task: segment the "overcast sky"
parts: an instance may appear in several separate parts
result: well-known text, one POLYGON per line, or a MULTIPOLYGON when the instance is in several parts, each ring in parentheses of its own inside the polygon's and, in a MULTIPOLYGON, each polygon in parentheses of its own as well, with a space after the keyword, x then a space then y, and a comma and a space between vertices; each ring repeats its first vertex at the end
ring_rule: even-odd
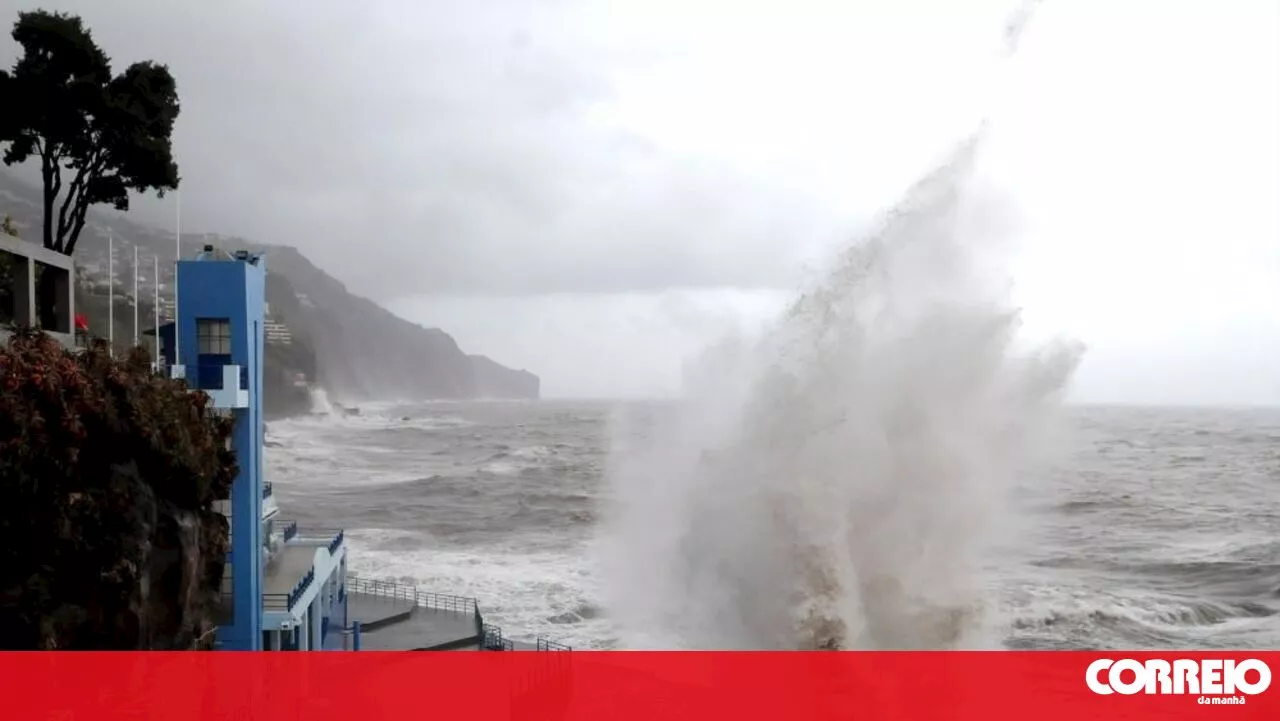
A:
MULTIPOLYGON (((1004 86, 992 83, 1009 0, 726 1, 714 0, 219 0, 48 0, 43 7, 80 12, 118 66, 149 57, 171 65, 184 103, 175 141, 183 175, 183 226, 298 246, 355 292, 377 299, 410 319, 449 330, 465 348, 541 374, 547 396, 652 395, 677 389, 681 358, 728 327, 759 325, 835 250, 993 107, 996 131, 987 161, 1025 227, 1010 266, 1032 335, 1072 335, 1090 345, 1073 397, 1086 401, 1190 403, 1280 403, 1280 254, 1277 113, 1280 19, 1274 0, 1054 0, 1043 7, 1004 86)), ((157 201, 137 206, 148 221, 169 222, 173 204, 157 201)), ((0 0, 6 19, 33 4, 0 0)), ((9 65, 14 46, 3 38, 0 59, 9 65)))

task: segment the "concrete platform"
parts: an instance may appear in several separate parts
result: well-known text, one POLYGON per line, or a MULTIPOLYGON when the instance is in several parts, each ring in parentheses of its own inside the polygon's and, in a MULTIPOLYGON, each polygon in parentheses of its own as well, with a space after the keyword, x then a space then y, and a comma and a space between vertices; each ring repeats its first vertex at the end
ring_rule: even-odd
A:
MULTIPOLYGON (((464 646, 475 647, 477 634, 475 616, 471 613, 435 610, 416 605, 406 618, 387 623, 367 632, 362 629, 360 649, 374 651, 417 650, 447 650, 464 646)), ((364 621, 354 616, 349 605, 348 614, 351 619, 364 621)))
POLYGON ((416 605, 412 600, 392 598, 385 596, 352 592, 347 595, 347 616, 350 621, 360 621, 362 625, 362 638, 368 633, 391 624, 409 620, 416 605))
POLYGON ((263 594, 289 594, 312 568, 315 552, 315 546, 285 544, 273 557, 265 568, 263 594))
POLYGON ((536 642, 503 639, 501 629, 487 625, 483 632, 476 627, 480 620, 478 605, 473 598, 422 591, 413 586, 396 582, 354 577, 347 578, 347 621, 361 623, 361 650, 382 651, 413 650, 502 650, 494 647, 484 648, 484 643, 505 642, 505 649, 522 651, 553 650, 570 650, 566 647, 539 638, 536 642))

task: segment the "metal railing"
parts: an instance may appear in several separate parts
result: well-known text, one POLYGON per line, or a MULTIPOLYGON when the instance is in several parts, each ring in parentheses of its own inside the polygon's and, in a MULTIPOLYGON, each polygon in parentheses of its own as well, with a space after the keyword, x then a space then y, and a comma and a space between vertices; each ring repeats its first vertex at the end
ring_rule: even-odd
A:
POLYGON ((483 635, 482 650, 493 651, 514 651, 514 642, 504 638, 502 630, 500 627, 483 624, 483 635))
POLYGON ((288 594, 263 594, 263 606, 265 610, 291 612, 297 604, 303 594, 315 579, 315 570, 313 566, 300 580, 288 594))
POLYGON ((418 592, 416 601, 418 606, 425 608, 429 610, 459 613, 479 613, 477 600, 472 598, 429 592, 418 592))
MULTIPOLYGON (((263 594, 264 610, 291 612, 298 602, 302 595, 314 580, 317 573, 313 565, 305 575, 288 594, 263 594)), ((344 530, 335 531, 308 531, 304 537, 312 539, 321 538, 329 538, 325 545, 330 554, 334 554, 344 541, 344 530)), ((299 536, 299 529, 297 521, 279 521, 282 525, 282 538, 285 543, 299 536)))
POLYGON ((302 595, 314 580, 315 576, 315 570, 313 566, 308 572, 295 586, 289 595, 288 607, 291 611, 302 595))
MULTIPOLYGON (((402 603, 435 611, 472 614, 476 620, 477 635, 484 650, 514 650, 514 641, 505 637, 500 627, 484 623, 476 598, 422 591, 413 585, 350 575, 346 582, 346 594, 360 594, 402 603)), ((535 649, 539 651, 571 651, 573 647, 538 636, 535 641, 535 649)))
POLYGON ((336 553, 337 549, 342 545, 344 538, 344 531, 339 530, 335 537, 331 540, 327 546, 327 549, 331 555, 336 553))
POLYGON ((422 591, 414 586, 396 582, 350 576, 347 580, 347 588, 348 594, 356 593, 399 602, 431 611, 465 614, 471 614, 475 622, 477 644, 484 644, 485 627, 476 598, 422 591))
POLYGON ((310 544, 331 547, 331 552, 336 549, 344 535, 344 530, 336 528, 318 528, 307 526, 297 526, 293 537, 310 544))
POLYGON ((349 576, 347 582, 348 593, 358 593, 393 600, 397 600, 430 610, 459 613, 478 613, 478 603, 475 598, 422 591, 412 585, 391 581, 349 576))
POLYGON ((540 636, 536 640, 535 648, 539 651, 570 651, 573 649, 569 646, 552 641, 540 636))
POLYGON ((349 576, 346 585, 348 593, 357 593, 385 599, 403 601, 412 605, 417 605, 417 589, 411 586, 394 582, 370 579, 354 576, 349 576))

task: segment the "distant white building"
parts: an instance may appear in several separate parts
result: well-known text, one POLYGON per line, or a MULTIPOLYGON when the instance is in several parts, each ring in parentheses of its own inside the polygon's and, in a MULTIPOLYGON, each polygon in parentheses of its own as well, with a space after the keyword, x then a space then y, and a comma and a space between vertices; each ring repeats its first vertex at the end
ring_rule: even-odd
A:
POLYGON ((272 316, 270 312, 269 304, 264 304, 264 330, 267 343, 274 343, 280 345, 291 345, 292 341, 292 334, 288 327, 272 316))

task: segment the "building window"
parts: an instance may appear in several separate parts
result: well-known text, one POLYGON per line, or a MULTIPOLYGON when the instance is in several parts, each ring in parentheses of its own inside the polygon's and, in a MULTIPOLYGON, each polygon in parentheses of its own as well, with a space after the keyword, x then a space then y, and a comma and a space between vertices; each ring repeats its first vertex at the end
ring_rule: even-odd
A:
POLYGON ((198 353, 202 355, 231 355, 231 336, 229 319, 197 319, 197 330, 198 353))

